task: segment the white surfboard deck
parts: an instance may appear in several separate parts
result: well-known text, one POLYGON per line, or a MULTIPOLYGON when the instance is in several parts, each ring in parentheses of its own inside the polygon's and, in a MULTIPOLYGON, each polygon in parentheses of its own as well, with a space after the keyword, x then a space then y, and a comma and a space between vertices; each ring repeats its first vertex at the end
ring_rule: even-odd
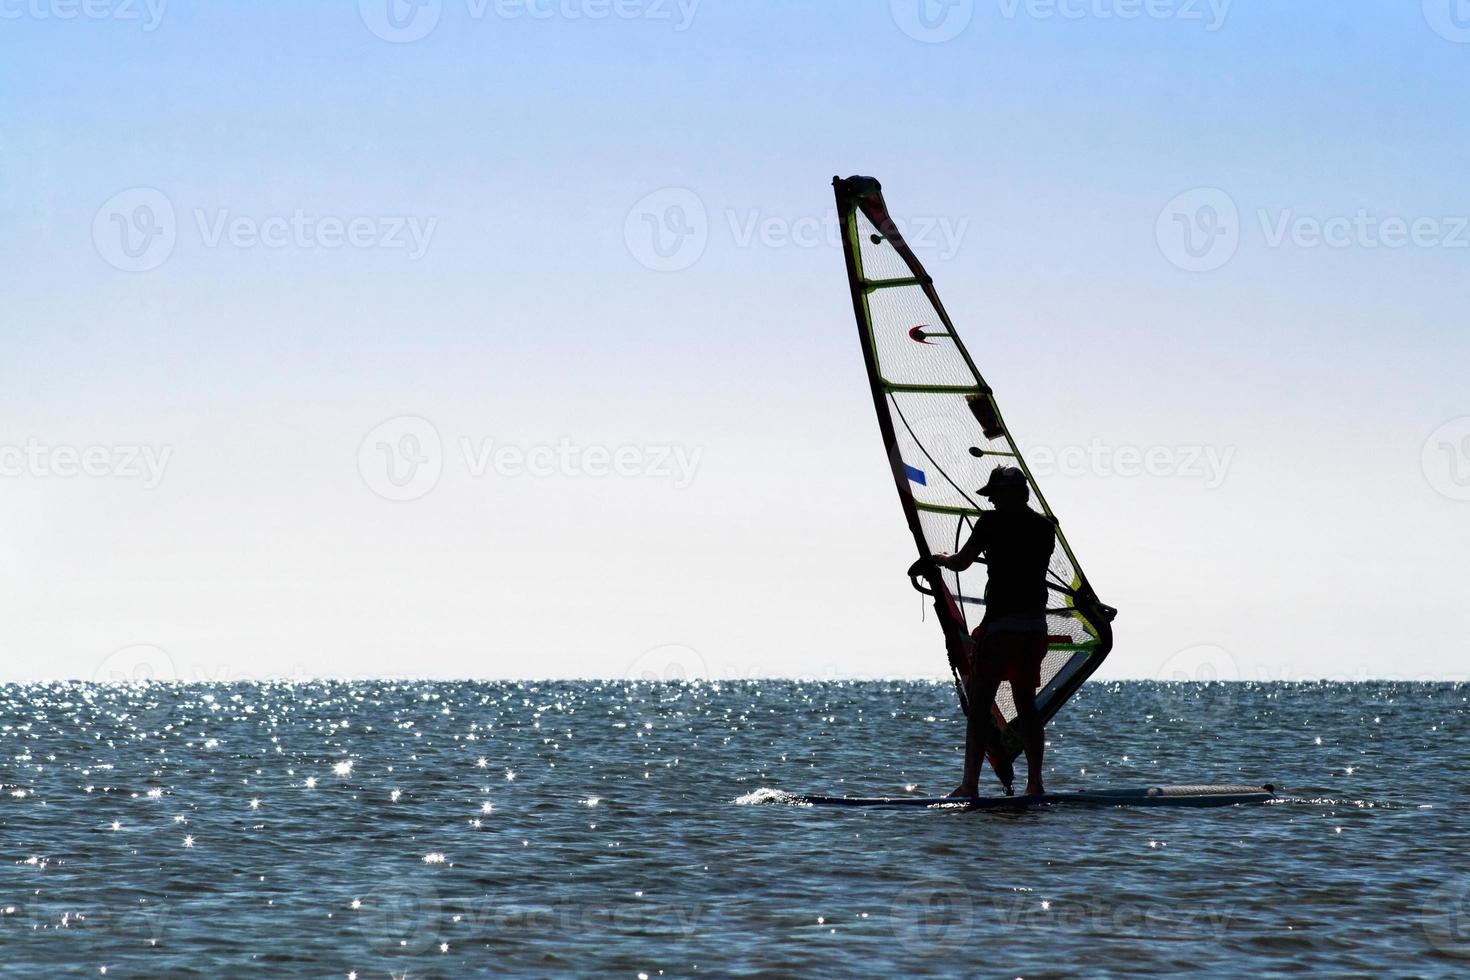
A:
POLYGON ((741 802, 778 803, 812 806, 933 808, 969 810, 980 809, 1020 809, 1057 806, 1111 807, 1217 807, 1267 803, 1277 799, 1274 786, 1228 785, 1178 785, 1078 792, 1049 793, 1039 796, 958 798, 950 797, 906 797, 882 798, 838 797, 765 791, 768 795, 758 799, 748 798, 741 802))

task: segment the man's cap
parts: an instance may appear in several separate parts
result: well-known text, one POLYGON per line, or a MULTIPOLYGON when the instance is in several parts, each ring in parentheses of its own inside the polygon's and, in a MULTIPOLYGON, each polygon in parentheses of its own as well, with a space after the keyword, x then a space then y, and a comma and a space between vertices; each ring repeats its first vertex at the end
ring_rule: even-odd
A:
POLYGON ((1020 468, 1008 466, 1001 466, 991 471, 986 485, 977 492, 987 497, 997 490, 1020 488, 1027 488, 1028 484, 1025 475, 1020 468))

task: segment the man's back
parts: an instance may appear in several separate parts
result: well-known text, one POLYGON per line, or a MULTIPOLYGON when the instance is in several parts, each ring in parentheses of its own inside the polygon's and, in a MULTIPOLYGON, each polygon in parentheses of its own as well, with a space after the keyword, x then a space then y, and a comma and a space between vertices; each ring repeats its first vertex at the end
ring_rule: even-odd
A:
POLYGON ((984 512, 979 519, 976 532, 981 538, 988 568, 988 582, 985 596, 987 621, 1003 616, 1043 614, 1047 606, 1048 594, 1045 577, 1055 547, 1056 535, 1053 521, 1022 504, 984 512))

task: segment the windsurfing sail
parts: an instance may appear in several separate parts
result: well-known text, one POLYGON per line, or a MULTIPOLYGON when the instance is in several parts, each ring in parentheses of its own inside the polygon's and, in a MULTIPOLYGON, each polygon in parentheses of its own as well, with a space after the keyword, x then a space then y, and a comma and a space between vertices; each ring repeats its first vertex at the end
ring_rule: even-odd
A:
MULTIPOLYGON (((879 424, 903 510, 921 557, 960 551, 988 500, 977 492, 997 466, 1016 466, 1025 473, 1035 509, 1057 521, 1003 420, 992 393, 957 334, 928 275, 903 238, 887 210, 878 181, 868 176, 833 179, 851 293, 879 424)), ((1058 524, 1057 543, 1048 571, 1048 646, 1036 700, 1043 719, 1050 719, 1102 662, 1111 649, 1113 609, 1099 602, 1058 524)), ((986 571, 982 562, 958 574, 921 561, 909 571, 915 587, 933 598, 962 705, 967 710, 964 681, 971 632, 983 620, 986 571)), ((1009 682, 1004 682, 991 709, 1001 731, 1000 746, 991 757, 1003 782, 1009 786, 1008 772, 1021 747, 1008 725, 1017 716, 1009 682)))

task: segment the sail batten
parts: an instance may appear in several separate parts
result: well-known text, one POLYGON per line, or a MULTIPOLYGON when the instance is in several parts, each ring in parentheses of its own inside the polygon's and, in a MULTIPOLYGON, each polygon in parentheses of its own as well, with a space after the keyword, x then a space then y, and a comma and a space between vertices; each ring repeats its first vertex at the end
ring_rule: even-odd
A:
MULTIPOLYGON (((988 504, 977 492, 995 467, 1014 464, 1025 473, 1036 510, 1057 521, 1000 414, 992 389, 982 377, 943 306, 929 274, 904 241, 887 210, 878 182, 871 178, 833 178, 852 300, 881 433, 906 519, 921 557, 959 550, 988 504)), ((1102 662, 1112 647, 1111 609, 1098 601, 1058 525, 1057 545, 1047 579, 1055 607, 1047 610, 1049 644, 1037 700, 1043 717, 1050 718, 1102 662)), ((962 674, 968 637, 983 617, 986 574, 983 562, 962 573, 916 566, 914 584, 933 598, 963 706, 962 674)), ((1015 717, 1012 694, 1004 684, 993 709, 1003 725, 1015 717)), ((1008 762, 1020 749, 1014 738, 1004 739, 1008 762)))
POLYGON ((882 289, 929 284, 929 280, 910 277, 905 278, 882 280, 864 280, 862 286, 869 293, 882 289))
POLYGON ((892 393, 925 393, 948 394, 981 394, 982 390, 972 385, 930 385, 893 383, 880 378, 885 390, 892 393))

